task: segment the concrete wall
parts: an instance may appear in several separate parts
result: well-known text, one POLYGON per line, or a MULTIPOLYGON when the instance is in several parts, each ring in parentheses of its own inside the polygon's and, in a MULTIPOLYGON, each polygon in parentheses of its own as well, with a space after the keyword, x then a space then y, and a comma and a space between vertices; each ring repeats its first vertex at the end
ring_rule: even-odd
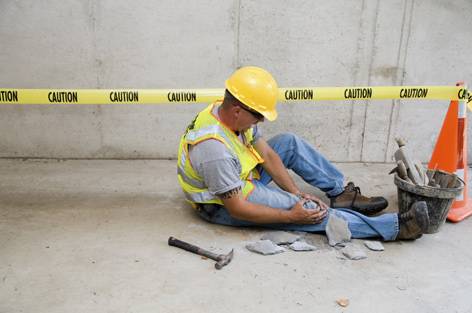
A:
MULTIPOLYGON (((421 85, 446 85, 472 78, 472 59, 469 52, 472 47, 472 2, 468 0, 315 1, 309 0, 274 1, 220 0, 185 1, 65 0, 35 1, 0 1, 0 87, 7 88, 223 88, 225 79, 236 67, 244 65, 259 65, 271 71, 282 86, 421 85)), ((141 106, 119 105, 60 106, 56 105, 0 105, 0 157, 107 158, 175 158, 179 137, 186 125, 204 105, 159 105, 141 106)), ((356 101, 279 104, 280 118, 275 122, 262 126, 267 136, 284 131, 299 133, 334 161, 390 161, 395 145, 393 138, 399 135, 406 138, 418 157, 425 162, 429 158, 448 105, 447 101, 386 101, 356 101)))

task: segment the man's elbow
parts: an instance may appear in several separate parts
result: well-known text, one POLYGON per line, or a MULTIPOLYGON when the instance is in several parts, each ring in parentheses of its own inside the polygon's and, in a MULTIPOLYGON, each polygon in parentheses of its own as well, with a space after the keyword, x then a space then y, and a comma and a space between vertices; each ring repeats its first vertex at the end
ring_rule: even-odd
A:
POLYGON ((224 207, 226 208, 228 212, 233 218, 243 220, 247 219, 246 208, 246 202, 244 199, 240 198, 238 199, 233 199, 223 200, 224 207))

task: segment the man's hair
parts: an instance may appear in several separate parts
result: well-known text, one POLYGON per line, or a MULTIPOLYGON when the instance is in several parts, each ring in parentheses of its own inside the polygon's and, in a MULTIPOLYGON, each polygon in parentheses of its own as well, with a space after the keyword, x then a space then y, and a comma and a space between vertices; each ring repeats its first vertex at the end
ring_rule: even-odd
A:
POLYGON ((222 102, 229 104, 234 104, 232 105, 239 103, 239 100, 235 97, 226 89, 225 90, 224 101, 222 102))

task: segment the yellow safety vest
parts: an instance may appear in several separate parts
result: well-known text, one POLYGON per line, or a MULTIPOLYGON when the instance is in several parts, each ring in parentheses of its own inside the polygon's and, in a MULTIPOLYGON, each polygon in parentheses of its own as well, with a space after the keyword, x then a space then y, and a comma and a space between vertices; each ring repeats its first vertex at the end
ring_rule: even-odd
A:
POLYGON ((193 168, 189 158, 189 147, 209 139, 215 139, 225 144, 227 148, 237 156, 242 167, 240 178, 243 182, 242 193, 245 198, 251 193, 254 187, 251 179, 255 178, 258 179, 259 175, 255 167, 264 161, 251 144, 253 137, 253 127, 242 133, 242 142, 235 133, 222 123, 218 119, 212 112, 214 107, 219 104, 218 102, 208 106, 208 107, 199 113, 187 128, 185 134, 181 137, 178 154, 177 169, 179 182, 188 201, 196 208, 198 203, 207 203, 224 204, 217 196, 210 193, 201 176, 193 168))

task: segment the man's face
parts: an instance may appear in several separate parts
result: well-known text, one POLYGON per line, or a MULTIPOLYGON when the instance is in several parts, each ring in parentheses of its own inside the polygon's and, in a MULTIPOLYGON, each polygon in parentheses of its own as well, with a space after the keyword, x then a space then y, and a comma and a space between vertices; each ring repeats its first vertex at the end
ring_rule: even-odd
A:
POLYGON ((264 121, 264 117, 259 113, 252 109, 240 103, 238 103, 239 110, 238 119, 238 130, 241 131, 245 131, 247 130, 258 123, 264 121))

